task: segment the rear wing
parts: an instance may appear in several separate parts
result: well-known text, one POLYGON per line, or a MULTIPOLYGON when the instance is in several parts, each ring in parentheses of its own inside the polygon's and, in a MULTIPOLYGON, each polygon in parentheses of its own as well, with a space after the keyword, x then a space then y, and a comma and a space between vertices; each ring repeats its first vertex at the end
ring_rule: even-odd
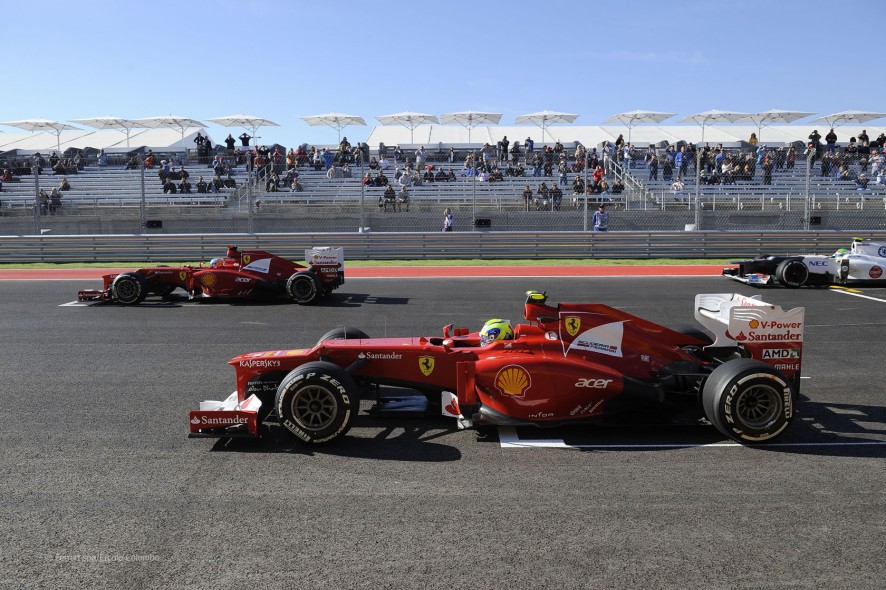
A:
POLYGON ((324 284, 332 284, 337 286, 344 283, 344 259, 343 248, 325 247, 318 247, 305 249, 305 259, 307 263, 324 284))
POLYGON ((763 302, 759 295, 750 297, 735 293, 720 294, 698 294, 695 299, 695 319, 714 335, 715 339, 712 348, 739 347, 748 352, 750 357, 768 363, 786 376, 793 379, 798 391, 800 375, 805 318, 805 308, 800 307, 785 311, 780 306, 763 302))

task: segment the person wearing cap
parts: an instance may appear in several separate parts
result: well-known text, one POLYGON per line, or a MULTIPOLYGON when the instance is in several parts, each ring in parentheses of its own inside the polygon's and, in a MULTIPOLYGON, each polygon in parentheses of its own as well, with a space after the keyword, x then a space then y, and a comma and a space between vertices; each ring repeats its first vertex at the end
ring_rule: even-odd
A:
POLYGON ((594 232, 604 232, 608 231, 609 213, 605 211, 605 204, 599 204, 597 211, 593 215, 592 219, 593 225, 594 232))

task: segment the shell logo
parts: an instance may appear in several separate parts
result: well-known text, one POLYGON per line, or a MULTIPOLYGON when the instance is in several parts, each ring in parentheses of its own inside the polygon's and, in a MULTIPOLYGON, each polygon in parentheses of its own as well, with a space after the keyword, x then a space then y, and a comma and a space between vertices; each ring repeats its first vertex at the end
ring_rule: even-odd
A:
POLYGON ((759 323, 757 319, 753 319, 749 321, 749 328, 754 329, 755 329, 759 327, 759 323))
POLYGON ((215 284, 217 279, 215 275, 211 273, 209 273, 202 276, 201 281, 204 286, 211 287, 215 284))
POLYGON ((526 391, 531 387, 531 379, 527 370, 521 366, 515 365, 508 365, 499 370, 494 381, 497 388, 504 395, 519 397, 524 396, 526 391))

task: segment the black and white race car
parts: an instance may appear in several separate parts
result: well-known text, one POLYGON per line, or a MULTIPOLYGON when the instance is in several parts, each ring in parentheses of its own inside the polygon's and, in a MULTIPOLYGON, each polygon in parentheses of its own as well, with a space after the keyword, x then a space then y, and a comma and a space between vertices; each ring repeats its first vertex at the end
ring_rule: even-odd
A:
POLYGON ((736 266, 723 268, 723 276, 751 285, 761 286, 778 285, 790 288, 805 286, 819 286, 886 282, 884 271, 886 267, 886 244, 855 238, 849 249, 842 248, 830 256, 816 255, 780 256, 764 255, 752 259, 731 262, 736 266))

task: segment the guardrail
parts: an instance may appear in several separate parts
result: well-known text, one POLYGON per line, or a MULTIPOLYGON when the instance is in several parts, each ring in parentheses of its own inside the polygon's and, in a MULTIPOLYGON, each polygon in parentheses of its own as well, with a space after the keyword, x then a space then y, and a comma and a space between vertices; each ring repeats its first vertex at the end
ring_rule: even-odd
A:
POLYGON ((302 259, 306 248, 318 246, 339 246, 345 248, 346 258, 352 260, 445 259, 672 258, 730 258, 749 257, 761 254, 830 254, 838 248, 847 247, 854 236, 886 242, 886 231, 864 232, 698 232, 619 232, 597 233, 551 232, 353 233, 146 235, 0 236, 0 263, 73 262, 187 261, 206 260, 221 255, 230 243, 244 249, 262 249, 293 259, 302 259))

